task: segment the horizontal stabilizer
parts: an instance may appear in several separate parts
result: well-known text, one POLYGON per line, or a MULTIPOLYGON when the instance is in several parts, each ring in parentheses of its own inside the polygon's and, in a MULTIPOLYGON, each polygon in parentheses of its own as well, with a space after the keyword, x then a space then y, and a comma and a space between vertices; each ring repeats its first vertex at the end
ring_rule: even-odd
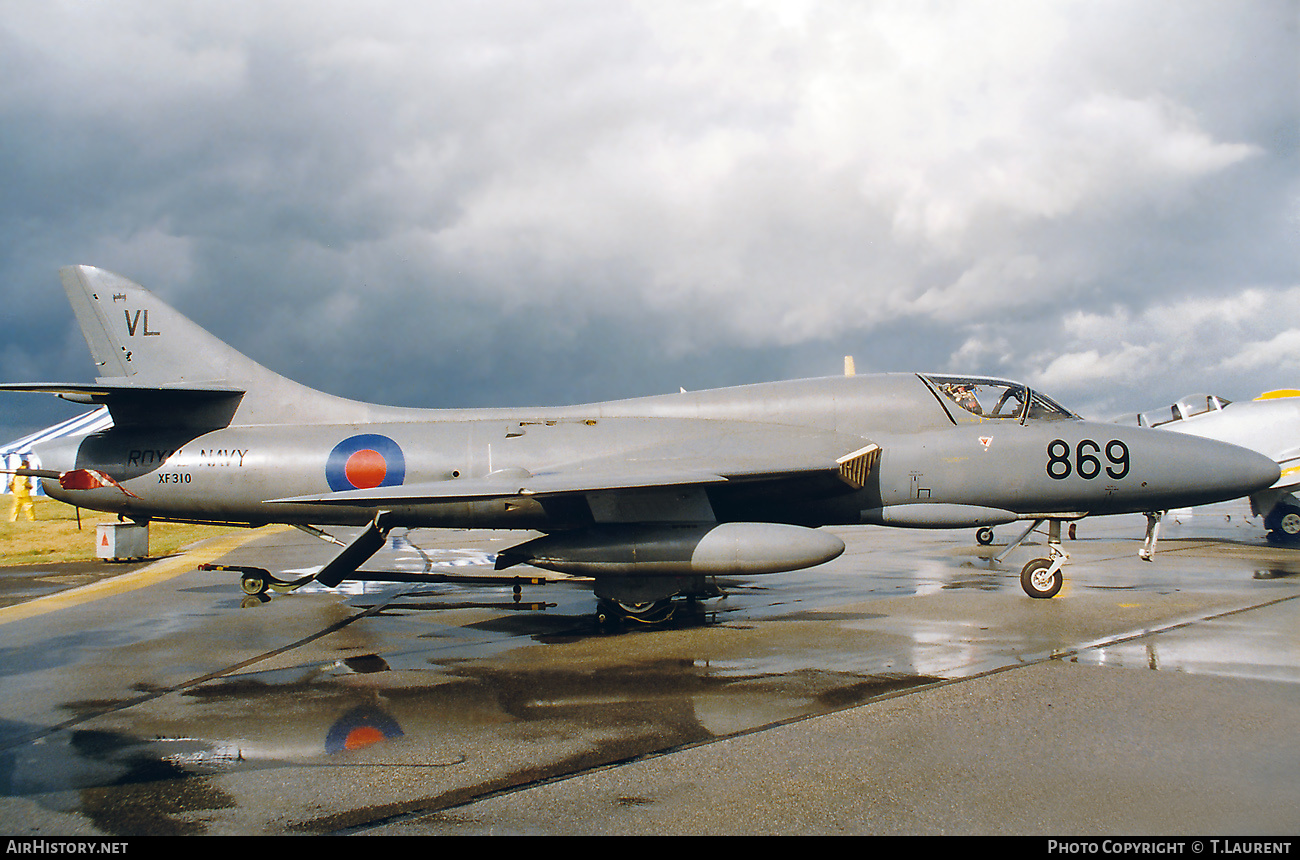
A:
POLYGON ((228 386, 212 385, 179 384, 162 386, 120 385, 96 383, 66 383, 0 383, 0 390, 19 392, 46 393, 53 394, 78 402, 100 402, 91 398, 104 398, 121 394, 157 393, 206 396, 213 397, 226 397, 244 393, 243 389, 228 386))
POLYGON ((0 385, 0 391, 52 394, 73 402, 108 406, 115 427, 165 426, 207 430, 228 426, 245 392, 241 389, 222 385, 179 384, 160 386, 94 383, 14 383, 0 385))

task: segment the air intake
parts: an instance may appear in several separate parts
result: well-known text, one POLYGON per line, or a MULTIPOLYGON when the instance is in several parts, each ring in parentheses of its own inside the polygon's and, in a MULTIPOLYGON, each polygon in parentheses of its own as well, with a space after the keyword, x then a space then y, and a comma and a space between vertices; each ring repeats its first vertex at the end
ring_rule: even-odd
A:
POLYGON ((881 447, 873 443, 838 459, 839 475, 843 481, 855 489, 860 489, 865 486, 870 475, 877 465, 881 455, 881 447))

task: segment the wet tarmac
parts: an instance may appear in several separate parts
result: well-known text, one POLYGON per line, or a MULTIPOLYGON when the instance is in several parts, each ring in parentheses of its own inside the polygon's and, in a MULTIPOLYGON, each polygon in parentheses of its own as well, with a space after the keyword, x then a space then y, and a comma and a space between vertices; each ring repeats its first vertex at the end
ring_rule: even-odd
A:
POLYGON ((257 533, 75 588, 90 571, 10 569, 2 577, 13 604, 0 610, 0 830, 10 835, 285 834, 1098 834, 1275 835, 1300 833, 1300 740, 1300 550, 1270 546, 1242 506, 1229 505, 1168 519, 1155 563, 1140 562, 1141 517, 1083 521, 1060 597, 1034 601, 1020 592, 1018 569, 1043 547, 1022 546, 1001 566, 988 561, 1017 530, 1003 528, 994 547, 978 547, 971 533, 844 528, 846 555, 820 568, 724 583, 726 597, 680 605, 666 625, 601 627, 589 585, 579 580, 522 586, 461 580, 492 575, 493 555, 519 535, 427 530, 395 533, 366 569, 440 575, 433 583, 351 583, 336 592, 313 586, 264 600, 242 594, 235 571, 195 569, 200 562, 262 567, 287 580, 320 566, 337 548, 295 530, 257 533))

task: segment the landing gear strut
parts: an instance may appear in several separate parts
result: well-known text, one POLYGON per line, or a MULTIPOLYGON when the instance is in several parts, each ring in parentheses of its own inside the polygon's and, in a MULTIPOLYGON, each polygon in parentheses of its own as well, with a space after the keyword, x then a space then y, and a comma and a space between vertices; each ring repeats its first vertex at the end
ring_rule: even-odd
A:
POLYGON ((1144 543, 1138 554, 1141 559, 1149 562, 1153 560, 1158 539, 1161 521, 1165 511, 1154 511, 1145 513, 1147 523, 1144 543))

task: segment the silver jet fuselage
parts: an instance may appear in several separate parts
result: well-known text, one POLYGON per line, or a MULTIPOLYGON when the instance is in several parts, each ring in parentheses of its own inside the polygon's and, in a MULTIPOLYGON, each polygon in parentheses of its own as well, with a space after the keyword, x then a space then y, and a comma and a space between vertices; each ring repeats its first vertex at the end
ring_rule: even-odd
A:
MULTIPOLYGON (((1095 515, 1159 510, 1238 497, 1267 481, 1271 464, 1256 454, 1199 439, 1054 415, 1049 418, 981 418, 946 400, 929 378, 913 373, 780 382, 559 408, 507 410, 415 410, 376 408, 377 422, 346 424, 237 426, 197 434, 177 429, 116 428, 75 443, 58 443, 37 452, 47 469, 96 469, 113 476, 130 495, 115 487, 69 491, 47 478, 44 488, 56 499, 131 516, 260 523, 364 524, 374 517, 375 505, 274 500, 437 482, 543 477, 553 470, 572 475, 603 470, 611 462, 634 463, 641 469, 673 469, 681 457, 731 466, 729 480, 704 489, 718 521, 786 522, 812 526, 871 523, 925 527, 990 526, 1046 514, 1095 515), (861 488, 808 470, 861 447, 864 439, 880 446, 879 462, 861 488), (786 463, 789 475, 766 467, 768 462, 786 463), (745 477, 750 460, 760 467, 745 477)), ((614 488, 590 490, 585 506, 576 500, 532 497, 409 500, 396 497, 388 508, 396 525, 565 530, 592 523, 591 504, 614 488)), ((690 494, 687 487, 618 489, 618 495, 690 494)))

